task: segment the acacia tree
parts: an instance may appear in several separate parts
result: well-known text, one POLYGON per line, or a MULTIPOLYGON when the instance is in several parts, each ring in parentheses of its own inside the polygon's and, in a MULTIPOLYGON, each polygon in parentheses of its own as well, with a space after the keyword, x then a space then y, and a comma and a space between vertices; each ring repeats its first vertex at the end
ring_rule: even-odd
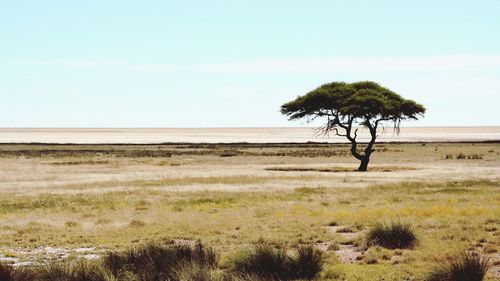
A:
POLYGON ((392 123, 395 131, 399 133, 399 125, 402 120, 417 119, 425 113, 425 108, 421 105, 412 100, 405 99, 394 92, 372 81, 364 81, 355 83, 335 82, 326 84, 281 106, 281 113, 289 117, 289 121, 304 118, 309 122, 319 117, 326 117, 326 123, 318 129, 320 133, 327 135, 332 132, 338 136, 346 137, 351 142, 351 154, 356 158, 361 161, 358 171, 366 171, 377 136, 377 130, 388 123, 392 123), (358 127, 366 127, 369 131, 371 139, 363 150, 357 148, 358 127))

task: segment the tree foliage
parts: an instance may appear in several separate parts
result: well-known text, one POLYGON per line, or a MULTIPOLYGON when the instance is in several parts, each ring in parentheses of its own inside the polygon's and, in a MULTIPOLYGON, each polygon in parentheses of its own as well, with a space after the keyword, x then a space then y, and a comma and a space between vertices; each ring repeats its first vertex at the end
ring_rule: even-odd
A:
MULTIPOLYGON (((327 121, 319 130, 326 134, 333 131, 336 135, 346 137, 352 144, 351 152, 358 159, 362 161, 362 165, 367 166, 374 142, 377 136, 377 130, 383 122, 392 122, 398 133, 401 120, 417 119, 425 113, 425 108, 413 100, 405 99, 391 90, 371 81, 361 81, 352 83, 334 82, 323 85, 316 89, 289 102, 282 105, 281 112, 292 120, 305 118, 310 121, 320 117, 326 117, 327 121), (364 153, 358 152, 356 148, 357 129, 356 124, 368 128, 372 137, 364 153), (341 128, 345 132, 338 132, 341 128)), ((366 168, 360 166, 360 170, 366 170, 366 168)))

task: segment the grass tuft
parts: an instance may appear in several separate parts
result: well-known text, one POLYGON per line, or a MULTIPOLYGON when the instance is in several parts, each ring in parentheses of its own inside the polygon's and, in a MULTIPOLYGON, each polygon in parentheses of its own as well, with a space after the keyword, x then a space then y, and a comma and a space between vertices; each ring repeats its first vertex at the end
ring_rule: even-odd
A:
POLYGON ((287 279, 288 272, 287 267, 287 257, 285 249, 275 248, 266 244, 260 244, 262 245, 257 245, 250 249, 242 253, 234 260, 232 268, 235 272, 247 275, 254 275, 262 278, 265 277, 269 277, 282 280, 287 279))
POLYGON ((260 244, 252 248, 241 254, 237 259, 233 261, 232 269, 238 276, 255 276, 267 280, 298 280, 296 279, 309 280, 314 279, 320 272, 323 264, 322 253, 311 246, 301 246, 297 248, 294 254, 288 254, 286 249, 273 247, 267 244, 260 244))
POLYGON ((197 243, 194 247, 185 245, 164 244, 166 245, 149 244, 123 252, 112 252, 102 259, 94 261, 77 260, 70 262, 53 262, 44 266, 22 267, 16 267, 0 264, 0 281, 106 281, 129 280, 154 281, 167 280, 175 281, 188 280, 195 280, 206 281, 221 280, 215 270, 217 263, 217 256, 211 248, 205 248, 201 243, 197 243))
POLYGON ((0 280, 8 281, 15 280, 13 276, 13 271, 11 267, 3 264, 0 264, 0 280))
POLYGON ((410 224, 400 222, 396 222, 392 222, 387 224, 383 224, 379 223, 368 232, 366 238, 366 242, 368 246, 379 246, 390 249, 413 249, 418 242, 418 240, 410 224))
POLYGON ((490 266, 488 258, 483 257, 476 253, 466 251, 441 264, 428 275, 425 281, 480 281, 484 280, 490 266))
POLYGON ((210 248, 206 248, 199 242, 194 248, 186 245, 166 245, 148 244, 138 248, 123 252, 118 252, 110 253, 104 260, 105 266, 116 276, 121 276, 130 272, 134 273, 141 280, 176 280, 178 273, 185 267, 196 266, 199 268, 211 269, 215 268, 217 261, 217 254, 210 248))
POLYGON ((95 262, 88 262, 81 261, 74 263, 57 263, 49 265, 38 270, 36 276, 33 280, 47 281, 51 280, 58 281, 115 281, 116 279, 109 270, 104 267, 101 263, 95 262))
POLYGON ((15 268, 11 266, 0 263, 0 280, 3 281, 30 281, 34 280, 35 276, 34 272, 33 271, 26 268, 15 268))
POLYGON ((292 258, 291 267, 296 278, 310 280, 315 278, 322 270, 323 264, 322 252, 321 252, 312 246, 308 245, 298 247, 296 257, 292 258))

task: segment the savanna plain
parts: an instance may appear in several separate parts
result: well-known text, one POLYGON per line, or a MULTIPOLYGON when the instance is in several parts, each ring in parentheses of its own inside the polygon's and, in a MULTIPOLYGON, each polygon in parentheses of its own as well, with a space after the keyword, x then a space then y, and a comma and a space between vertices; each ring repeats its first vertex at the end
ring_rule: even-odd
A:
POLYGON ((98 266, 100 274, 111 280, 155 280, 123 271, 107 273, 100 263, 103 259, 110 263, 109 252, 124 259, 122 252, 135 253, 136 258, 147 247, 194 249, 210 265, 203 271, 179 274, 163 280, 233 280, 309 279, 326 280, 427 280, 430 272, 465 251, 480 255, 490 264, 486 280, 498 280, 500 266, 500 143, 380 143, 375 146, 368 172, 355 172, 358 163, 350 154, 348 144, 303 143, 299 144, 188 144, 122 145, 0 144, 0 262, 16 268, 36 268, 56 264, 98 266), (317 272, 293 276, 282 273, 263 276, 252 267, 243 257, 268 251, 268 261, 286 263, 287 255, 296 262, 301 254, 316 257, 317 272), (374 229, 392 225, 410 229, 416 238, 407 247, 369 242, 374 229))

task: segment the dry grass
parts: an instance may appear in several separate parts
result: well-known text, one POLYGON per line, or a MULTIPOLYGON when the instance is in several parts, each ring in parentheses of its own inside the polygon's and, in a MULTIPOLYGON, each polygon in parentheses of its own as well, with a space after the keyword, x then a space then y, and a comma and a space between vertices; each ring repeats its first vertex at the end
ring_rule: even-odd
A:
POLYGON ((441 263, 437 268, 430 272, 429 276, 426 279, 426 281, 483 281, 490 267, 489 258, 482 257, 480 254, 471 252, 463 252, 441 263))
POLYGON ((127 248, 132 245, 165 239, 190 242, 199 239, 219 252, 222 265, 251 243, 264 241, 275 246, 292 248, 299 245, 312 244, 324 250, 324 265, 319 279, 365 280, 374 276, 378 279, 401 280, 408 276, 413 280, 423 280, 436 259, 460 249, 470 249, 491 256, 493 260, 500 249, 500 207, 500 161, 498 144, 381 144, 373 155, 372 172, 363 174, 349 171, 358 164, 351 157, 322 152, 348 150, 347 146, 329 146, 316 144, 265 146, 240 144, 231 146, 197 145, 125 146, 52 146, 2 145, 0 151, 10 151, 8 157, 0 157, 0 261, 41 263, 65 255, 67 260, 88 255, 102 255, 103 251, 127 248), (413 249, 395 250, 376 247, 363 248, 362 234, 380 222, 401 219, 412 224, 420 241, 413 249), (352 263, 339 262, 334 250, 340 247, 352 247, 364 254, 352 263), (117 156, 117 151, 127 150, 148 151, 160 150, 172 152, 170 157, 142 156, 117 156), (32 153, 17 155, 14 151, 59 150, 76 151, 72 155, 32 153), (446 154, 483 155, 483 159, 445 159, 446 154), (331 233, 326 226, 332 222, 353 232, 347 233, 331 233), (107 154, 78 155, 78 150, 93 150, 115 150, 107 154), (239 151, 230 157, 219 157, 232 151, 239 151), (325 169, 336 172, 320 172, 325 169))
POLYGON ((373 227, 368 233, 366 239, 366 243, 370 246, 379 246, 390 249, 413 249, 418 242, 415 232, 410 224, 397 221, 393 221, 385 224, 378 224, 373 227))

